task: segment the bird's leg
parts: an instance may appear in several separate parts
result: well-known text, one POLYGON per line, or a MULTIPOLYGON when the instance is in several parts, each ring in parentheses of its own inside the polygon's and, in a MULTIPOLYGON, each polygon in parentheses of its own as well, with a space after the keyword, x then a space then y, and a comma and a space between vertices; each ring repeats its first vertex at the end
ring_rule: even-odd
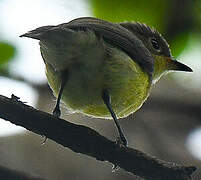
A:
MULTIPOLYGON (((55 107, 53 111, 53 115, 57 117, 60 117, 61 113, 60 106, 60 102, 63 91, 64 88, 68 79, 68 70, 64 70, 66 71, 62 71, 60 76, 61 80, 61 82, 58 96, 57 101, 55 107)), ((44 142, 43 140, 42 145, 44 145, 47 139, 46 135, 45 137, 44 135, 44 142)))
POLYGON ((126 145, 127 147, 128 143, 127 140, 120 125, 115 113, 114 112, 111 105, 111 100, 108 90, 103 90, 102 94, 102 98, 108 109, 114 121, 116 126, 119 133, 120 139, 125 147, 126 145))
POLYGON ((61 74, 61 82, 59 91, 57 101, 55 107, 53 111, 53 115, 57 116, 55 117, 60 117, 61 113, 60 106, 60 102, 63 91, 65 86, 68 79, 68 70, 64 70, 66 71, 62 71, 61 74))

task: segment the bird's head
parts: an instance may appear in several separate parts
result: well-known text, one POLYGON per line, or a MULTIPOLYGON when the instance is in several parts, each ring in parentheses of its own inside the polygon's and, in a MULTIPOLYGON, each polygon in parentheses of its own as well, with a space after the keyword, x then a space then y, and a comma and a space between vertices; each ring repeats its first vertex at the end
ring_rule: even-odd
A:
POLYGON ((166 41, 159 32, 152 28, 144 24, 138 23, 139 22, 135 23, 121 23, 122 26, 132 32, 142 41, 145 46, 150 52, 154 59, 154 65, 153 82, 155 82, 160 79, 161 76, 166 73, 172 71, 183 71, 192 72, 192 69, 186 65, 180 62, 179 62, 172 57, 170 49, 168 44, 166 41))

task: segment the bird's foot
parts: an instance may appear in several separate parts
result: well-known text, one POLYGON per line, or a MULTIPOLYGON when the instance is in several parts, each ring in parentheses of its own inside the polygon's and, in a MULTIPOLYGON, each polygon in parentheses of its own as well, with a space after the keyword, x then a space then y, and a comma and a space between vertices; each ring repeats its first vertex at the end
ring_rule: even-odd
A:
POLYGON ((127 147, 128 146, 128 142, 126 138, 124 137, 126 136, 119 136, 121 137, 117 137, 116 142, 116 144, 120 146, 124 146, 127 147))
POLYGON ((112 171, 114 173, 119 170, 119 166, 118 166, 115 164, 113 164, 112 171))
POLYGON ((58 105, 56 105, 53 111, 53 115, 59 118, 61 114, 61 111, 58 105))
MULTIPOLYGON (((128 145, 127 138, 126 140, 125 136, 120 136, 119 138, 118 136, 115 142, 119 147, 127 147, 128 145)), ((117 172, 115 171, 119 170, 119 166, 117 164, 113 164, 112 171, 113 172, 117 172)))
POLYGON ((43 143, 42 141, 41 145, 45 145, 46 141, 47 141, 47 137, 43 135, 42 138, 44 138, 43 143))

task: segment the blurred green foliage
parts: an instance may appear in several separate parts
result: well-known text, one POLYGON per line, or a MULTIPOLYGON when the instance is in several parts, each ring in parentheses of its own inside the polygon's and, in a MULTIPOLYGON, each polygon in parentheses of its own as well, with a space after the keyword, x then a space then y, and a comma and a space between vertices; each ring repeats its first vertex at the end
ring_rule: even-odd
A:
MULTIPOLYGON (((0 66, 7 64, 14 56, 15 54, 15 48, 11 45, 7 43, 4 42, 0 42, 0 66)), ((1 70, 1 66, 0 68, 1 70)))
POLYGON ((168 10, 168 1, 154 0, 153 0, 148 3, 145 2, 145 0, 114 0, 89 0, 91 4, 92 10, 95 16, 99 18, 107 20, 112 22, 133 21, 137 21, 147 23, 147 24, 155 27, 159 30, 162 31, 166 24, 166 22, 165 21, 161 21, 161 19, 166 19, 166 10, 168 10))
POLYGON ((169 43, 170 45, 171 51, 173 55, 173 56, 177 57, 186 47, 188 45, 188 41, 190 36, 190 33, 186 31, 184 32, 179 34, 172 39, 171 40, 169 43))

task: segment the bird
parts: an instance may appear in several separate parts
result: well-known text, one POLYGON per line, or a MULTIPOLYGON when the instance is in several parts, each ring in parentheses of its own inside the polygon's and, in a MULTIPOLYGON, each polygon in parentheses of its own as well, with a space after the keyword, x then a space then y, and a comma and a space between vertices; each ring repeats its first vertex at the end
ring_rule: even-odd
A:
POLYGON ((46 74, 48 83, 57 99, 53 113, 56 117, 60 117, 61 113, 60 108, 60 101, 63 101, 67 109, 73 112, 81 113, 91 117, 106 119, 113 119, 119 134, 119 140, 122 145, 127 146, 128 142, 123 130, 119 123, 119 119, 125 118, 139 109, 147 99, 150 94, 152 86, 164 75, 173 71, 181 71, 192 72, 192 69, 186 65, 174 59, 171 53, 168 43, 157 30, 143 23, 137 22, 127 22, 114 23, 104 20, 92 17, 82 17, 73 20, 67 23, 63 23, 58 25, 53 25, 43 26, 30 31, 20 36, 39 40, 40 50, 46 69, 46 74))

